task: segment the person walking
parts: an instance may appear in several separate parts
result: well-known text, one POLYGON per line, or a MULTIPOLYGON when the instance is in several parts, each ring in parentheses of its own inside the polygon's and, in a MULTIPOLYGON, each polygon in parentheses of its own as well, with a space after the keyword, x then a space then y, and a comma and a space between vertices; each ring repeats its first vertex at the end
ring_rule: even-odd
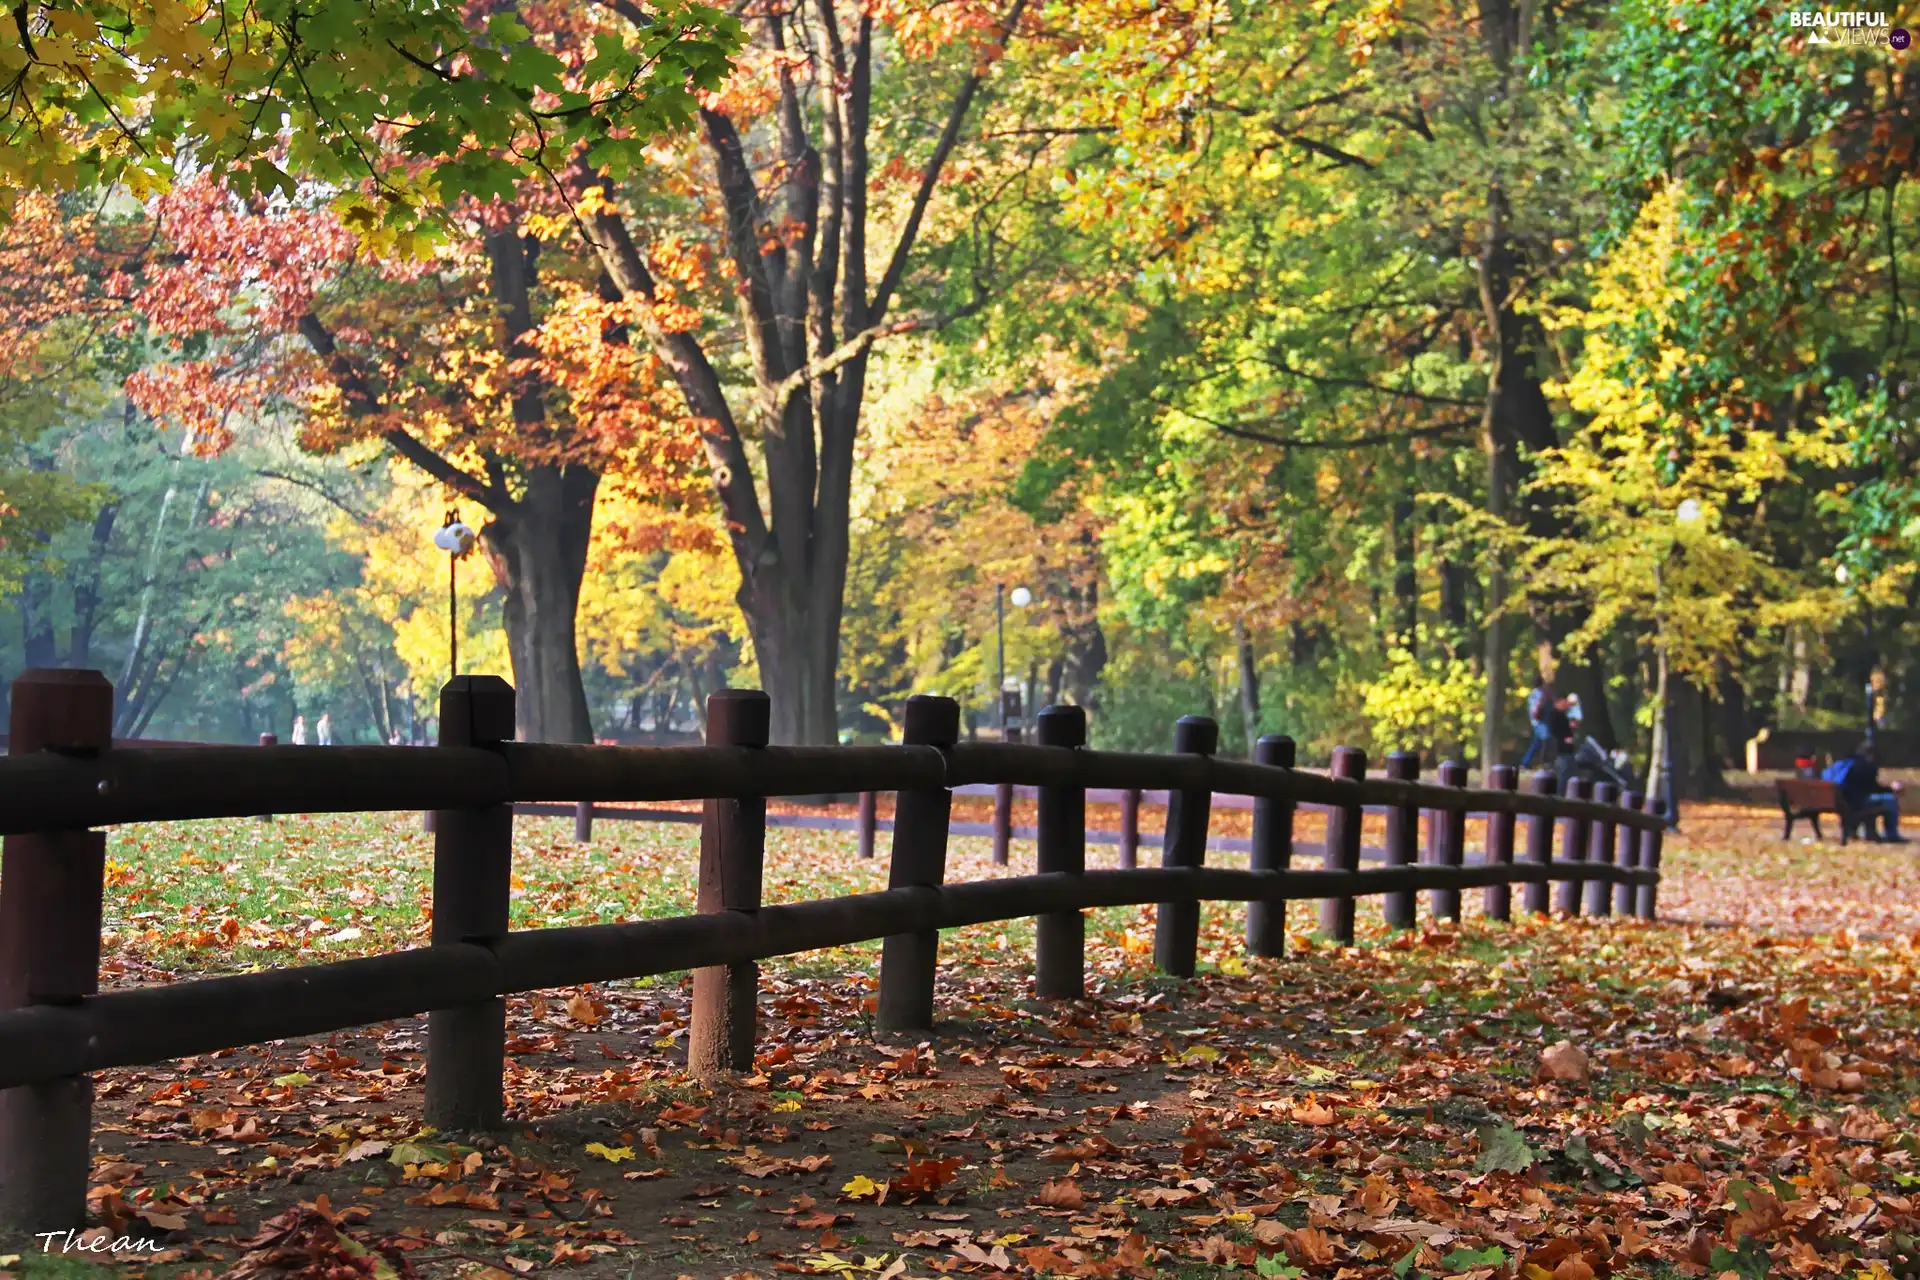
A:
POLYGON ((330 713, 323 711, 317 720, 315 728, 317 745, 326 746, 333 746, 330 713))
POLYGON ((290 736, 290 744, 295 745, 307 745, 307 726, 304 716, 296 714, 290 736))
POLYGON ((1823 779, 1835 783, 1845 804, 1865 827, 1860 833, 1866 839, 1887 843, 1906 843, 1898 828, 1900 794, 1896 789, 1883 788, 1878 777, 1877 747, 1871 738, 1861 743, 1853 755, 1835 762, 1823 772, 1823 779), (1881 819, 1882 835, 1874 836, 1875 818, 1881 819))
POLYGON ((1526 705, 1531 725, 1531 737, 1529 745, 1519 762, 1519 768, 1523 770, 1529 767, 1546 747, 1549 740, 1546 711, 1551 699, 1551 695, 1544 678, 1537 680, 1526 701, 1526 705))

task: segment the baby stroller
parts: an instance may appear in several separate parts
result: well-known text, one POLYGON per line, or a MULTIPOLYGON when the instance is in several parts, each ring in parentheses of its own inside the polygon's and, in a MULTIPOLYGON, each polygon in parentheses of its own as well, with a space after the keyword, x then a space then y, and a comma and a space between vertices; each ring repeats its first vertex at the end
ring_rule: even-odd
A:
POLYGON ((1555 771, 1560 793, 1565 794, 1568 781, 1575 777, 1584 778, 1590 785, 1604 781, 1612 783, 1622 795, 1640 788, 1631 771, 1618 765, 1594 739, 1584 735, 1574 750, 1560 753, 1555 759, 1555 771))

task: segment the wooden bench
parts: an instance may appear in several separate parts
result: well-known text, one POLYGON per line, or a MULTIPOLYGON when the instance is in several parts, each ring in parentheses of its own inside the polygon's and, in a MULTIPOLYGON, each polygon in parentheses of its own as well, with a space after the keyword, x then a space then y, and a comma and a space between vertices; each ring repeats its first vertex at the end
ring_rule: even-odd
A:
POLYGON ((1819 820, 1821 813, 1833 813, 1840 820, 1840 842, 1844 847, 1861 819, 1845 802, 1836 783, 1819 779, 1792 778, 1776 780, 1776 793, 1784 818, 1783 839, 1791 837, 1795 820, 1804 819, 1810 820, 1815 839, 1824 839, 1819 820))

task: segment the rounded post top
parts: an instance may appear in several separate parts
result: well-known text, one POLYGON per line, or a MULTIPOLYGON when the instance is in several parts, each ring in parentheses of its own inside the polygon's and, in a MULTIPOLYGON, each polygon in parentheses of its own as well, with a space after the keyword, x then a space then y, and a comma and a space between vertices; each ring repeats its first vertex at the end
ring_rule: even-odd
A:
POLYGON ((1488 772, 1486 784, 1489 789, 1511 791, 1516 789, 1518 780, 1518 772, 1515 766, 1500 764, 1492 767, 1488 772))
POLYGON ((1219 733, 1217 721, 1209 717, 1188 715, 1182 717, 1176 722, 1174 736, 1174 751, 1181 753, 1212 755, 1217 751, 1219 733))
POLYGON ((1551 771, 1541 770, 1535 772, 1529 776, 1527 789, 1531 794, 1552 795, 1556 792, 1556 777, 1551 771))
POLYGON ((270 732, 263 732, 259 734, 259 745, 264 746, 273 746, 278 744, 278 738, 276 733, 270 732))
POLYGON ((478 746, 512 741, 516 735, 515 702, 516 694, 513 686, 500 677, 491 675, 456 675, 443 686, 440 697, 440 723, 438 741, 441 746, 478 746))
POLYGON ((8 752, 16 755, 45 750, 58 752, 91 753, 111 747, 114 698, 113 686, 101 672, 92 669, 32 668, 23 671, 11 685, 8 752))
POLYGON ((1364 779, 1367 766, 1367 754, 1364 749, 1353 747, 1341 746, 1334 749, 1331 760, 1330 772, 1333 777, 1344 779, 1364 779))
POLYGON ((911 745, 951 746, 958 742, 960 734, 960 710, 957 701, 948 697, 932 695, 913 695, 907 699, 903 716, 903 743, 911 745))
POLYGON ((1254 757, 1255 762, 1260 764, 1288 768, 1294 767, 1296 760, 1296 743, 1290 736, 1279 734, 1263 735, 1256 741, 1254 757))
POLYGON ((1611 804, 1615 802, 1618 796, 1618 788, 1614 783, 1607 781, 1601 781, 1594 788, 1592 798, 1601 803, 1611 804))
POLYGON ((1075 705, 1052 705, 1042 710, 1036 718, 1036 740, 1041 746, 1084 747, 1087 737, 1087 720, 1085 708, 1075 705))
POLYGON ((1646 798, 1641 792, 1629 790, 1622 798, 1621 802, 1624 807, 1634 811, 1643 810, 1646 805, 1646 798))
POLYGON ((770 739, 770 698, 764 691, 752 689, 722 689, 709 695, 707 701, 706 745, 766 747, 770 739))
POLYGON ((1592 798, 1592 785, 1587 779, 1577 776, 1568 778, 1565 795, 1570 798, 1583 800, 1592 798))
POLYGON ((1438 770, 1438 780, 1441 785, 1456 787, 1465 787, 1468 779, 1467 765, 1457 760, 1449 760, 1440 764, 1438 770))
POLYGON ((1384 762, 1387 777, 1396 780, 1416 780, 1420 774, 1421 759, 1419 753, 1405 750, 1396 750, 1388 754, 1384 762))

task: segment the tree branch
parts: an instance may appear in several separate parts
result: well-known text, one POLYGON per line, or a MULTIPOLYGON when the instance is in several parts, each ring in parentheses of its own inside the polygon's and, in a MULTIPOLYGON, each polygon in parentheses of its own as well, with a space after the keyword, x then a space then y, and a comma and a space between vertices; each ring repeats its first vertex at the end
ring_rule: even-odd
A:
MULTIPOLYGON (((951 105, 946 124, 921 179, 899 238, 867 312, 869 324, 881 320, 905 273, 907 261, 944 165, 957 142, 968 111, 986 75, 983 68, 974 71, 964 80, 951 105)), ((994 54, 1004 53, 1028 0, 1014 0, 1001 24, 994 54)))
MULTIPOLYGON (((498 513, 513 505, 509 495, 458 468, 403 428, 395 426, 382 429, 382 438, 398 454, 451 489, 498 513)), ((297 327, 313 351, 321 357, 346 398, 350 412, 357 416, 370 416, 377 411, 377 399, 362 373, 338 347, 332 334, 311 311, 301 317, 297 327)))

